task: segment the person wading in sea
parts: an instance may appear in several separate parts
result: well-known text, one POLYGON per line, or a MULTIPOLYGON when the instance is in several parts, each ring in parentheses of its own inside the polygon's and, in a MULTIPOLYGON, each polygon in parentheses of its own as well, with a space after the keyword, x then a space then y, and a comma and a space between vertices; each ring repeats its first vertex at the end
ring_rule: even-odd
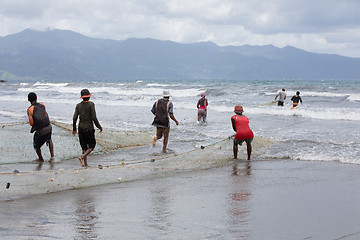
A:
POLYGON ((206 122, 207 112, 208 101, 205 97, 205 93, 201 93, 201 97, 198 101, 197 105, 198 111, 198 121, 203 120, 203 122, 206 122))
POLYGON ((300 101, 302 105, 302 100, 300 96, 300 92, 298 91, 297 90, 296 95, 294 95, 291 99, 292 102, 293 100, 293 105, 292 109, 298 106, 299 101, 300 101))
POLYGON ((243 142, 246 142, 247 148, 247 152, 248 160, 250 160, 252 151, 252 148, 251 143, 254 137, 253 131, 250 129, 249 124, 249 120, 246 116, 242 114, 243 112, 243 107, 240 105, 236 105, 234 109, 235 115, 232 116, 231 119, 233 130, 236 132, 233 144, 233 147, 234 159, 237 159, 238 149, 238 145, 240 145, 241 146, 243 142))
POLYGON ((278 106, 284 106, 284 102, 286 98, 285 88, 282 88, 282 89, 278 91, 275 97, 275 102, 277 99, 277 97, 279 97, 278 104, 278 106))
POLYGON ((72 133, 74 137, 77 132, 76 125, 78 117, 80 118, 78 129, 79 140, 82 150, 83 155, 79 157, 79 159, 82 167, 88 167, 87 158, 88 154, 90 154, 96 146, 95 131, 93 124, 101 131, 103 130, 96 116, 95 105, 90 99, 91 94, 88 89, 82 89, 81 94, 82 102, 77 104, 75 110, 73 117, 73 129, 72 133))
POLYGON ((31 133, 36 132, 34 133, 33 144, 34 148, 38 156, 38 162, 44 162, 41 150, 42 145, 46 142, 49 147, 50 155, 51 155, 50 162, 54 161, 54 154, 53 143, 51 138, 52 132, 52 127, 50 123, 49 117, 44 104, 37 102, 37 95, 33 92, 28 93, 28 100, 32 105, 27 109, 27 113, 29 118, 29 122, 32 127, 30 131, 31 133))
POLYGON ((164 89, 163 94, 163 98, 158 100, 154 103, 152 108, 151 111, 154 115, 154 120, 152 124, 152 125, 156 127, 156 136, 153 138, 152 145, 154 148, 156 144, 156 141, 160 139, 164 136, 163 144, 163 148, 162 152, 166 154, 166 151, 168 140, 170 129, 170 123, 169 116, 174 122, 175 120, 176 125, 179 125, 179 123, 176 119, 173 113, 173 103, 169 100, 170 96, 170 92, 164 89))

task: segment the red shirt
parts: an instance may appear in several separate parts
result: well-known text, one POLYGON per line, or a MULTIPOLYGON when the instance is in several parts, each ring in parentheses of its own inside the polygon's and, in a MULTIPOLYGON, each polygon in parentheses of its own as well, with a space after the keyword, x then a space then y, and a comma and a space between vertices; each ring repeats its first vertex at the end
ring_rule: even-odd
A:
POLYGON ((235 120, 235 126, 237 131, 235 137, 236 140, 241 140, 250 139, 254 137, 254 135, 252 131, 249 126, 249 119, 245 116, 244 116, 235 115, 230 118, 235 120))

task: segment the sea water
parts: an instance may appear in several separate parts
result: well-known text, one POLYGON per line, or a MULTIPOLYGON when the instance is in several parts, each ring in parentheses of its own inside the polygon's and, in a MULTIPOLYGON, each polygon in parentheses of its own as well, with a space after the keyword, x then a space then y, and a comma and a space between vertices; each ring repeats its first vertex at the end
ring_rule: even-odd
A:
MULTIPOLYGON (((27 121, 26 109, 29 105, 27 94, 34 91, 38 96, 38 101, 45 104, 51 120, 71 124, 75 106, 80 100, 80 90, 87 87, 92 94, 91 100, 96 104, 97 116, 105 131, 155 131, 151 125, 153 116, 150 110, 154 102, 162 96, 162 90, 170 90, 175 116, 180 123, 177 127, 172 121, 168 148, 171 153, 185 152, 220 140, 234 134, 230 121, 235 104, 241 104, 244 108, 244 113, 249 119, 251 128, 256 136, 265 141, 270 140, 273 144, 252 154, 252 161, 247 163, 245 146, 240 147, 239 161, 220 168, 182 173, 137 181, 34 196, 0 203, 0 239, 298 239, 339 239, 344 236, 358 236, 358 213, 360 208, 353 193, 357 192, 360 139, 358 132, 360 117, 360 81, 281 80, 234 81, 226 80, 169 81, 163 80, 144 80, 99 82, 6 82, 0 84, 0 123, 22 123, 27 121), (196 104, 202 92, 206 93, 209 104, 207 123, 196 122, 196 104), (273 103, 277 90, 286 88, 287 98, 282 108, 273 103), (292 111, 290 98, 299 90, 304 103, 292 111), (323 166, 323 161, 330 162, 323 166)), ((126 160, 142 153, 145 159, 155 153, 150 144, 139 151, 132 150, 124 155, 122 151, 109 155, 109 159, 126 160)), ((54 142, 56 157, 64 155, 59 143, 54 142)), ((89 165, 95 164, 97 156, 89 155, 89 165)), ((18 141, 31 146, 31 134, 27 132, 30 136, 28 142, 18 141)), ((32 161, 36 155, 31 159, 19 159, 18 162, 32 161)), ((161 140, 155 150, 161 152, 161 140)), ((21 131, 27 128, 21 124, 21 131)))
POLYGON ((27 121, 26 109, 29 105, 27 98, 28 92, 35 92, 38 96, 38 101, 45 104, 51 120, 71 124, 75 106, 80 100, 80 91, 84 88, 89 89, 92 94, 91 100, 96 104, 97 117, 105 130, 134 131, 155 131, 151 125, 153 116, 150 110, 155 101, 162 97, 163 90, 169 90, 174 107, 174 115, 180 123, 177 127, 171 120, 171 130, 168 148, 175 153, 186 151, 214 142, 234 134, 230 120, 235 104, 241 104, 244 108, 244 113, 249 119, 251 128, 256 136, 272 140, 275 144, 260 153, 253 153, 258 159, 292 159, 308 161, 337 161, 343 163, 360 164, 359 154, 360 148, 360 135, 358 129, 360 118, 360 81, 338 80, 255 80, 249 81, 217 80, 143 80, 104 82, 100 80, 96 82, 6 82, 0 84, 0 123, 23 122, 27 121), (202 92, 205 92, 209 103, 207 122, 200 125, 196 120, 197 111, 196 104, 202 92), (285 88, 287 95, 285 106, 280 107, 273 103, 276 93, 280 88, 285 88), (304 102, 295 109, 291 110, 292 105, 291 98, 298 90, 304 102))

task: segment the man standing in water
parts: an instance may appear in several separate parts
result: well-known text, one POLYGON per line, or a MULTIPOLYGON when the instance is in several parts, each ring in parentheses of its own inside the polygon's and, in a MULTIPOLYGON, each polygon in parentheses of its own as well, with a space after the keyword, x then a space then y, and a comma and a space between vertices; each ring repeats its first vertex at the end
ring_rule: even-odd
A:
POLYGON ((233 147, 234 159, 237 159, 238 149, 238 145, 240 145, 241 146, 243 142, 246 142, 247 148, 248 161, 251 157, 252 148, 251 143, 254 137, 254 135, 252 131, 249 126, 249 119, 244 115, 242 115, 243 111, 243 107, 240 105, 236 105, 234 109, 235 115, 232 116, 231 119, 233 129, 236 133, 235 135, 233 147))
POLYGON ((284 106, 284 102, 286 98, 285 88, 281 88, 283 89, 278 91, 276 96, 275 97, 275 102, 277 99, 277 97, 279 97, 278 106, 284 106))
POLYGON ((32 105, 27 109, 27 113, 29 118, 29 122, 32 127, 30 132, 33 133, 34 131, 33 145, 36 152, 38 156, 38 162, 44 162, 42 155, 41 149, 42 145, 46 142, 49 147, 50 155, 51 155, 50 162, 54 161, 54 156, 53 143, 51 138, 52 132, 52 127, 50 123, 49 117, 46 111, 45 104, 37 102, 37 95, 33 92, 28 93, 28 100, 32 105))
POLYGON ((296 95, 294 95, 291 99, 292 102, 293 100, 293 107, 290 109, 293 109, 298 106, 299 101, 300 101, 302 105, 302 100, 300 96, 300 92, 298 91, 297 90, 296 95))
POLYGON ((163 145, 163 153, 166 153, 166 148, 167 146, 170 129, 170 123, 169 116, 174 122, 175 120, 176 125, 179 125, 179 123, 176 119, 173 114, 173 105, 171 101, 169 100, 170 96, 170 92, 164 89, 163 94, 163 98, 158 100, 154 103, 152 108, 151 111, 154 115, 155 116, 152 125, 156 127, 157 133, 156 131, 156 135, 153 139, 152 144, 154 148, 156 144, 156 141, 160 139, 164 136, 163 145))
POLYGON ((74 137, 77 132, 76 127, 77 120, 79 115, 80 120, 78 130, 79 139, 83 154, 79 158, 82 167, 88 167, 87 159, 87 155, 91 153, 95 147, 96 143, 95 136, 94 132, 95 132, 93 124, 102 132, 102 128, 96 116, 95 105, 93 102, 89 101, 91 94, 88 89, 82 89, 81 94, 82 102, 78 103, 75 110, 73 117, 73 129, 72 133, 74 137))
POLYGON ((201 93, 201 97, 198 101, 197 105, 198 111, 198 121, 203 120, 203 122, 206 122, 207 112, 208 101, 207 100, 205 96, 205 93, 201 93))

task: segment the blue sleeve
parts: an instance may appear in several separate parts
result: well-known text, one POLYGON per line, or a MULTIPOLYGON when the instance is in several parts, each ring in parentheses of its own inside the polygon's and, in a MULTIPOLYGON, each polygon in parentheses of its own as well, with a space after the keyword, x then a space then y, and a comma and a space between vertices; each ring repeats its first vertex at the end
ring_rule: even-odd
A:
POLYGON ((169 111, 168 109, 169 114, 173 114, 173 104, 171 101, 169 105, 169 111))

